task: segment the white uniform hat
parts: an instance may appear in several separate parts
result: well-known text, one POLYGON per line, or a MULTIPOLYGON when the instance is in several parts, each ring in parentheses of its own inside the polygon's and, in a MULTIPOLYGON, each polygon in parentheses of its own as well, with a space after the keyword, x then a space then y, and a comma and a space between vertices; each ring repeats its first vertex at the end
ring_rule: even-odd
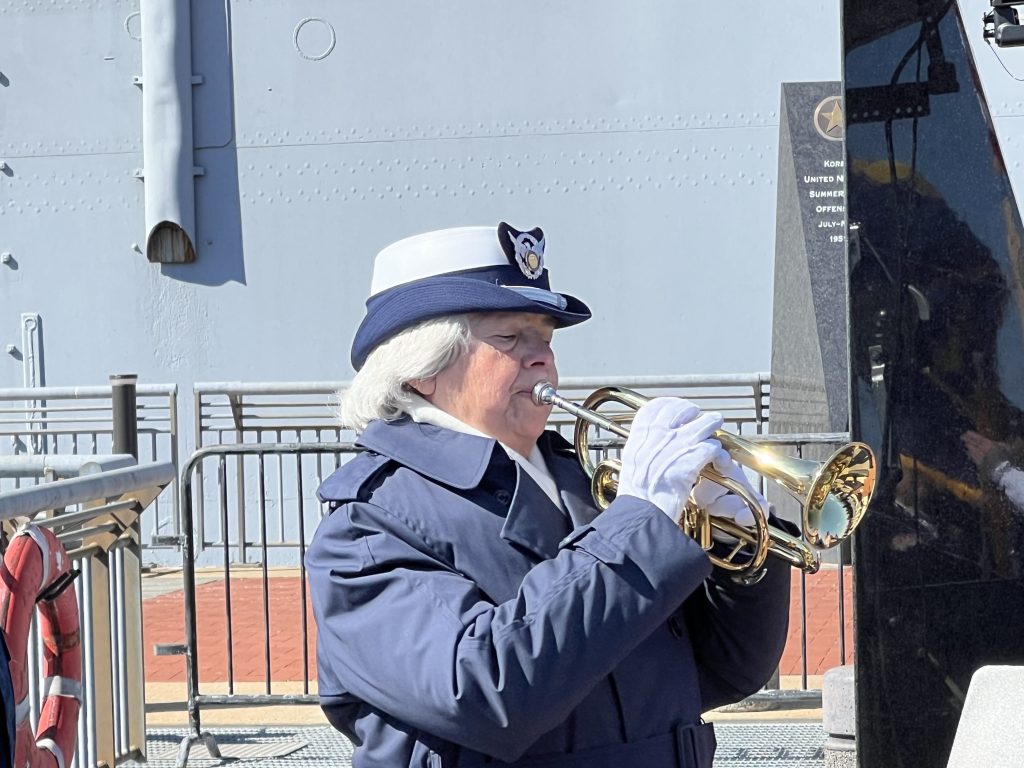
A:
POLYGON ((403 239, 383 249, 376 257, 366 315, 356 333, 351 352, 352 365, 359 370, 372 350, 382 342, 421 321, 447 315, 492 311, 533 312, 553 316, 558 327, 574 325, 590 318, 591 312, 583 302, 571 296, 551 291, 548 272, 544 264, 544 236, 539 227, 522 233, 503 222, 496 227, 464 227, 434 231, 403 239))

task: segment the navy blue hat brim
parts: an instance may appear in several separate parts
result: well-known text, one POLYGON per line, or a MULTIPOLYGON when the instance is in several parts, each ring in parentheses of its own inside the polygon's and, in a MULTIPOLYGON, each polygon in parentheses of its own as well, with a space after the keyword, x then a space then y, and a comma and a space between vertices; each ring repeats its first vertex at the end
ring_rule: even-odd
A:
POLYGON ((553 318, 558 328, 567 327, 583 322, 591 317, 591 311, 583 301, 565 294, 555 294, 566 301, 565 309, 539 301, 534 301, 519 293, 501 285, 475 278, 449 275, 424 279, 392 288, 367 300, 367 312, 355 335, 351 352, 351 361, 355 371, 361 369, 368 355, 381 343, 401 332, 423 321, 449 315, 479 312, 523 312, 544 314, 553 318))

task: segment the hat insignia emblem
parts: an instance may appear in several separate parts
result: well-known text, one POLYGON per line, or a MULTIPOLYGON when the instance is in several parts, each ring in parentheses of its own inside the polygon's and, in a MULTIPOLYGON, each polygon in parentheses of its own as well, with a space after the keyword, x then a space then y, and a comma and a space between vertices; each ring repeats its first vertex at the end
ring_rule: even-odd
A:
POLYGON ((508 236, 512 243, 514 250, 516 263, 527 278, 534 280, 541 276, 543 269, 544 238, 538 239, 528 232, 516 233, 509 231, 508 236))

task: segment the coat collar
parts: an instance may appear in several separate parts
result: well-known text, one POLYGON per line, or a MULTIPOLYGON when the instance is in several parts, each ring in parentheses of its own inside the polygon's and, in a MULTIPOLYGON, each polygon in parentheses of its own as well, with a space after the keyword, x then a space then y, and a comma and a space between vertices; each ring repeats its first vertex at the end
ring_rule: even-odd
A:
MULTIPOLYGON (((425 423, 418 423, 406 416, 392 421, 373 420, 356 440, 357 444, 391 459, 441 483, 464 490, 476 487, 480 482, 487 468, 497 441, 493 438, 459 432, 425 423)), ((545 431, 537 443, 560 489, 566 488, 568 483, 574 486, 572 490, 578 494, 579 483, 569 483, 580 478, 573 445, 555 431, 545 431)))
MULTIPOLYGON (((573 528, 591 522, 598 512, 592 505, 588 479, 580 468, 571 444, 556 432, 547 431, 540 438, 538 446, 559 489, 560 496, 571 520, 570 524, 526 472, 517 467, 517 484, 501 536, 546 557, 552 556, 568 525, 573 528)), ((462 490, 469 490, 479 485, 490 464, 497 442, 492 438, 476 436, 413 421, 408 416, 390 422, 372 421, 357 441, 363 447, 387 457, 437 482, 462 490)))
POLYGON ((572 521, 573 527, 589 524, 599 512, 594 505, 589 480, 581 468, 573 446, 563 437, 555 432, 545 432, 538 444, 559 489, 560 497, 572 521))
POLYGON ((571 526, 564 513, 551 500, 530 475, 517 464, 517 477, 516 488, 508 509, 500 535, 504 540, 512 542, 533 552, 543 559, 554 557, 557 553, 559 542, 569 533, 571 526))
POLYGON ((556 483, 562 503, 568 513, 568 518, 526 472, 517 465, 517 486, 501 534, 504 539, 518 543, 544 558, 554 557, 562 540, 575 528, 592 521, 598 512, 590 502, 589 482, 579 466, 571 445, 557 432, 545 432, 538 442, 538 446, 556 483))
POLYGON ((358 439, 356 443, 370 450, 388 457, 405 466, 440 483, 464 490, 476 487, 480 482, 489 464, 496 441, 492 438, 463 433, 424 423, 418 423, 406 416, 393 421, 372 420, 358 439))

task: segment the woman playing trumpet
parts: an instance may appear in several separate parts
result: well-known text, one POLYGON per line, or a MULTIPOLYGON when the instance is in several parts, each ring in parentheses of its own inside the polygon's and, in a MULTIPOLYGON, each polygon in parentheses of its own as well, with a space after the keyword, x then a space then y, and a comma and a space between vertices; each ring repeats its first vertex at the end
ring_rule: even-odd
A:
MULTIPOLYGON (((367 311, 351 349, 357 375, 343 397, 341 415, 366 450, 326 480, 318 493, 331 511, 321 524, 306 557, 318 630, 319 696, 330 722, 354 741, 354 766, 471 766, 711 768, 715 747, 713 727, 701 721, 702 712, 743 698, 761 688, 779 662, 787 631, 789 567, 774 561, 756 586, 741 586, 711 566, 707 553, 676 524, 704 466, 746 483, 743 473, 711 437, 723 418, 677 398, 658 398, 638 411, 623 452, 617 499, 599 515, 571 445, 545 427, 550 408, 534 404, 530 391, 542 379, 558 383, 551 335, 591 317, 582 301, 550 290, 541 230, 521 232, 504 225, 438 231, 400 241, 377 255, 367 311)), ((701 481, 694 494, 711 515, 732 518, 751 516, 742 501, 715 485, 701 481)))

